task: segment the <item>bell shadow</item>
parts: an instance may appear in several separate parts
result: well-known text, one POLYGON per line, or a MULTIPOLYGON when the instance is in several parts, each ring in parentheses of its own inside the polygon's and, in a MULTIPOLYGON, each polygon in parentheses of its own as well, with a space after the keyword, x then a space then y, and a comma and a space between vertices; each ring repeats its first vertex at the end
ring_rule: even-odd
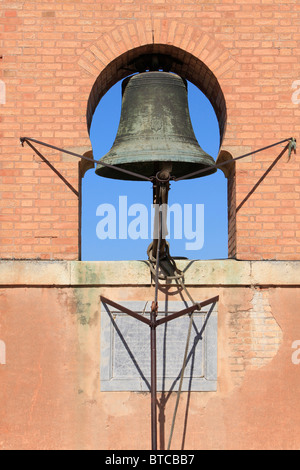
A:
POLYGON ((149 381, 148 381, 140 367, 126 341, 120 329, 116 323, 111 312, 105 303, 103 303, 105 309, 110 318, 111 321, 121 341, 137 371, 141 378, 144 382, 149 390, 150 391, 151 389, 149 381))
MULTIPOLYGON (((195 364, 196 350, 198 343, 202 340, 209 318, 215 307, 215 303, 213 303, 206 315, 200 331, 193 319, 192 325, 194 332, 194 337, 193 346, 191 347, 187 356, 185 365, 183 364, 177 376, 174 380, 169 390, 165 391, 166 361, 166 350, 167 330, 168 324, 166 323, 164 328, 163 347, 163 374, 162 389, 160 399, 157 400, 157 406, 159 410, 158 418, 160 434, 160 449, 165 451, 165 412, 168 401, 181 377, 183 367, 187 368, 190 362, 190 370, 189 374, 188 389, 184 392, 188 392, 185 414, 183 432, 181 450, 184 450, 185 439, 188 422, 188 416, 192 387, 195 364)), ((168 313, 168 292, 166 292, 165 309, 166 312, 165 317, 168 313)), ((178 291, 186 307, 188 306, 188 303, 183 299, 181 290, 178 291)))
POLYGON ((195 353, 196 347, 198 342, 203 339, 203 335, 210 316, 215 306, 215 302, 211 307, 206 316, 205 320, 201 329, 199 333, 197 333, 194 339, 194 344, 192 348, 190 353, 191 367, 191 371, 189 379, 189 384, 187 394, 187 400, 185 413, 183 430, 181 450, 184 450, 185 441, 188 421, 188 416, 191 396, 192 386, 193 374, 195 362, 195 353))
MULTIPOLYGON (((166 390, 167 346, 168 329, 169 325, 166 322, 163 327, 164 328, 162 342, 162 371, 161 378, 162 382, 160 398, 157 398, 159 433, 160 450, 165 450, 165 439, 166 435, 165 424, 165 416, 166 406, 170 397, 175 390, 175 388, 181 377, 183 365, 168 390, 166 390)), ((210 316, 216 303, 213 303, 210 308, 205 317, 203 324, 200 329, 193 320, 192 325, 194 333, 193 344, 190 348, 186 359, 185 368, 190 364, 190 370, 188 380, 188 389, 184 391, 188 393, 185 414, 182 442, 182 451, 184 448, 185 439, 188 422, 188 416, 194 371, 196 350, 199 343, 202 339, 210 316)), ((151 386, 140 366, 115 320, 112 313, 106 304, 102 303, 110 319, 112 324, 122 343, 138 374, 145 384, 149 392, 151 391, 151 386)), ((169 295, 167 291, 165 302, 165 316, 169 315, 169 295)), ((187 308, 188 302, 182 298, 182 300, 187 308)), ((179 292, 181 297, 183 297, 181 292, 179 292)))

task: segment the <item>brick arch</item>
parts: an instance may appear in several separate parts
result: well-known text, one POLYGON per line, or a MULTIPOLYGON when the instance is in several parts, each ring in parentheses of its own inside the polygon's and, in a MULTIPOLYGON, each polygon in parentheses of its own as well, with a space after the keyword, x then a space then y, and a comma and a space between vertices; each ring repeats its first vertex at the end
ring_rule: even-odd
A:
POLYGON ((95 110, 102 97, 114 84, 132 73, 129 65, 140 56, 146 54, 163 54, 171 58, 172 64, 170 70, 188 80, 198 87, 210 101, 215 111, 219 123, 221 144, 225 133, 227 114, 225 98, 221 86, 223 77, 227 77, 237 65, 224 47, 198 28, 182 23, 157 19, 146 30, 144 23, 134 22, 126 24, 100 37, 98 41, 90 46, 81 57, 78 64, 88 75, 92 75, 95 79, 88 99, 87 110, 87 125, 89 131, 95 110))

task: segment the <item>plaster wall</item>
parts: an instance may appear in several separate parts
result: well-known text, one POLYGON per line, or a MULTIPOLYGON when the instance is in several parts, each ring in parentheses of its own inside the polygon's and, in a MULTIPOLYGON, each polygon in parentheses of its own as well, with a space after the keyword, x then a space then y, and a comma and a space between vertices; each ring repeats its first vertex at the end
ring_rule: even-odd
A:
MULTIPOLYGON (((0 266, 0 339, 6 345, 6 362, 0 365, 1 398, 0 423, 0 448, 6 449, 150 449, 150 394, 146 392, 102 392, 100 384, 100 334, 101 316, 100 293, 117 302, 153 299, 154 292, 146 262, 104 263, 1 261, 0 266)), ((218 317, 218 380, 216 392, 184 392, 181 397, 172 445, 174 449, 299 449, 300 421, 299 390, 300 385, 299 362, 300 357, 295 346, 300 338, 300 322, 299 311, 300 295, 299 262, 263 262, 240 262, 228 260, 209 262, 181 262, 179 267, 185 270, 186 283, 193 297, 200 301, 219 294, 218 317)), ((167 444, 176 396, 166 391, 159 394, 159 448, 164 449, 167 444)), ((165 293, 160 292, 160 300, 183 300, 174 286, 168 286, 165 293)))

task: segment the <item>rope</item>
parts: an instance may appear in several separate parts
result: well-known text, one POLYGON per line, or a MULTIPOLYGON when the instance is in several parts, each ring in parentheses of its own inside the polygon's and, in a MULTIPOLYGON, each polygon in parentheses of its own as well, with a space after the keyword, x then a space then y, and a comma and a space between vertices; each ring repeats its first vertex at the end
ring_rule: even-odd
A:
POLYGON ((156 259, 153 255, 153 241, 149 246, 147 250, 148 259, 150 263, 150 270, 154 277, 155 278, 157 270, 157 266, 159 268, 157 276, 159 280, 166 280, 170 281, 173 280, 177 280, 183 278, 183 274, 176 266, 174 259, 170 256, 169 249, 169 243, 165 241, 166 245, 166 249, 164 257, 160 256, 160 261, 157 265, 156 259))
MULTIPOLYGON (((175 280, 182 287, 192 304, 197 306, 197 310, 201 311, 201 306, 195 302, 184 283, 184 274, 178 269, 174 260, 170 255, 169 250, 169 245, 166 241, 166 251, 164 259, 155 259, 152 254, 153 248, 153 243, 150 244, 147 251, 150 263, 150 270, 155 277, 155 286, 157 291, 158 283, 158 279, 170 281, 175 280), (162 261, 164 263, 163 268, 161 265, 162 261), (159 274, 159 267, 161 268, 159 274)), ((190 319, 184 355, 179 384, 172 421, 167 449, 170 450, 177 414, 183 384, 184 374, 186 367, 191 334, 195 310, 190 315, 190 319)))

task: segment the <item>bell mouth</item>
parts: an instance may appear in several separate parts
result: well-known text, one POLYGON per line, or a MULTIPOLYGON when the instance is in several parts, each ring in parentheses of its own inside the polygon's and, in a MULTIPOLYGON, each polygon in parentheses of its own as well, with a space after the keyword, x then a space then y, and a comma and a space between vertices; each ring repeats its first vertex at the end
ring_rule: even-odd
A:
MULTIPOLYGON (((184 178, 185 175, 207 169, 199 174, 185 179, 193 179, 200 176, 208 176, 215 173, 217 170, 213 167, 209 168, 207 164, 203 164, 182 161, 178 162, 171 162, 172 164, 171 179, 180 177, 184 178)), ((115 165, 121 169, 127 170, 150 178, 155 176, 162 169, 165 162, 145 162, 138 161, 134 162, 126 163, 115 165)), ((96 170, 96 174, 102 177, 114 179, 133 181, 143 181, 135 176, 120 172, 114 169, 99 165, 96 170)))

